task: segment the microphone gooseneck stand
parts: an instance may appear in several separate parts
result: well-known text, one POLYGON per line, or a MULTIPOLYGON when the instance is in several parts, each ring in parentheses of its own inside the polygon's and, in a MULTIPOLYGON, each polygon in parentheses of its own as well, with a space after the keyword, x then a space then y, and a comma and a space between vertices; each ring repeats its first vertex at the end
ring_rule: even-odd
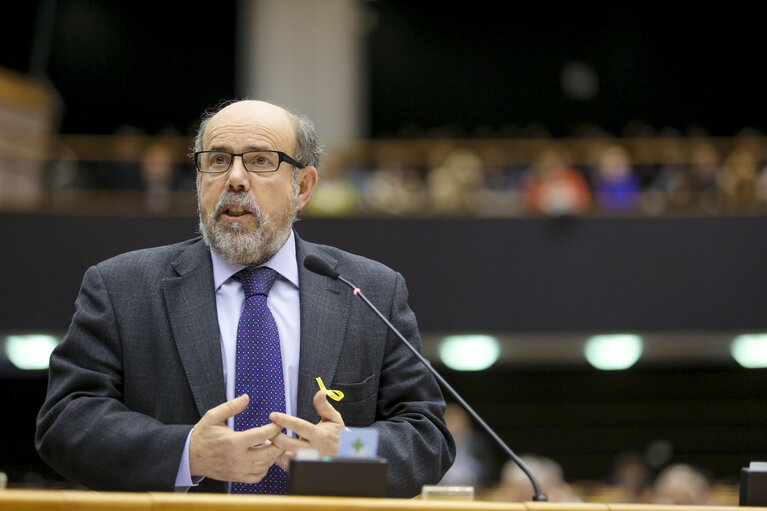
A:
POLYGON ((522 470, 531 482, 534 492, 532 501, 547 501, 547 497, 541 490, 539 485, 531 471, 526 465, 490 427, 431 365, 419 352, 364 295, 358 287, 335 271, 323 260, 314 256, 307 256, 304 262, 304 266, 311 271, 330 278, 339 280, 351 288, 354 295, 359 297, 387 326, 421 362, 453 397, 482 428, 522 470))

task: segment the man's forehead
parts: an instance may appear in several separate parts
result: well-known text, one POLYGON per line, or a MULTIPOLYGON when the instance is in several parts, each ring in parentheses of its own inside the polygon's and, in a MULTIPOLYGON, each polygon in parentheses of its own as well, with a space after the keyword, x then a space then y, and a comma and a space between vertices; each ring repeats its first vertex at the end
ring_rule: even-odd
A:
POLYGON ((244 100, 226 106, 213 116, 210 122, 219 121, 231 121, 247 123, 248 122, 268 124, 290 124, 290 116, 286 110, 278 106, 261 101, 251 100, 244 100))
POLYGON ((286 110, 271 104, 259 101, 249 100, 231 104, 217 112, 210 120, 204 134, 204 140, 207 144, 211 138, 222 132, 240 132, 244 134, 257 134, 276 139, 281 138, 288 142, 293 142, 294 137, 290 115, 286 110))

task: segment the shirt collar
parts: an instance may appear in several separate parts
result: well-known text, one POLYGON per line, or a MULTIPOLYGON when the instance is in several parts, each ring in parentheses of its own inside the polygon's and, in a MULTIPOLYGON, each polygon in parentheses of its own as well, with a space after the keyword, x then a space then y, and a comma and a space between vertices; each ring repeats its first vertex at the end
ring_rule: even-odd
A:
MULTIPOLYGON (((291 228, 288 239, 273 257, 262 265, 273 269, 279 273, 281 277, 288 281, 298 288, 298 266, 296 256, 296 250, 294 233, 291 228)), ((215 289, 218 290, 221 285, 246 266, 226 260, 211 249, 210 251, 212 259, 213 273, 215 289)))

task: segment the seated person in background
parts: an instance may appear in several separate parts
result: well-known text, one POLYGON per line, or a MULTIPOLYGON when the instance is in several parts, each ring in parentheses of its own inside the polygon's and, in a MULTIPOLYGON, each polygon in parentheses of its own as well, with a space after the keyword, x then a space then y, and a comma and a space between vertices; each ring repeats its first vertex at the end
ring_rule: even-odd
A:
POLYGON ((475 428, 470 417, 462 407, 456 403, 448 403, 445 416, 447 426, 455 441, 456 447, 456 454, 455 461, 439 483, 443 485, 466 485, 486 488, 497 482, 498 477, 497 470, 498 466, 495 450, 482 430, 475 428))
POLYGON ((537 154, 533 163, 523 174, 522 182, 524 201, 530 213, 553 217, 567 217, 580 215, 588 212, 591 206, 591 193, 587 181, 572 165, 572 157, 568 149, 560 145, 552 144, 537 154))
POLYGON ((710 504, 709 499, 710 482, 707 476, 699 469, 690 465, 680 463, 670 465, 662 470, 657 476, 653 490, 653 504, 690 505, 700 506, 710 504))
POLYGON ((624 494, 620 500, 625 502, 644 503, 647 499, 646 493, 651 489, 652 481, 652 472, 648 464, 640 453, 635 451, 626 451, 618 454, 613 461, 611 473, 608 479, 608 483, 613 489, 620 490, 624 494))
POLYGON ((613 213, 626 213, 635 211, 638 207, 641 195, 641 186, 632 166, 631 158, 627 150, 618 144, 611 144, 604 148, 600 154, 597 164, 594 170, 593 183, 594 194, 598 205, 604 212, 613 213))

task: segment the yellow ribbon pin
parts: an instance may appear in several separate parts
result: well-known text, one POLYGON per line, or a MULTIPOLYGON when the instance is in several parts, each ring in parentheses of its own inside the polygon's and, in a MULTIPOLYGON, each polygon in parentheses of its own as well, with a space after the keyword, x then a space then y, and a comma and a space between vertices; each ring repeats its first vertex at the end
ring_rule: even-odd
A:
POLYGON ((336 401, 340 401, 344 396, 343 392, 336 390, 326 389, 321 377, 317 377, 316 380, 319 386, 320 390, 324 391, 330 398, 336 401))

